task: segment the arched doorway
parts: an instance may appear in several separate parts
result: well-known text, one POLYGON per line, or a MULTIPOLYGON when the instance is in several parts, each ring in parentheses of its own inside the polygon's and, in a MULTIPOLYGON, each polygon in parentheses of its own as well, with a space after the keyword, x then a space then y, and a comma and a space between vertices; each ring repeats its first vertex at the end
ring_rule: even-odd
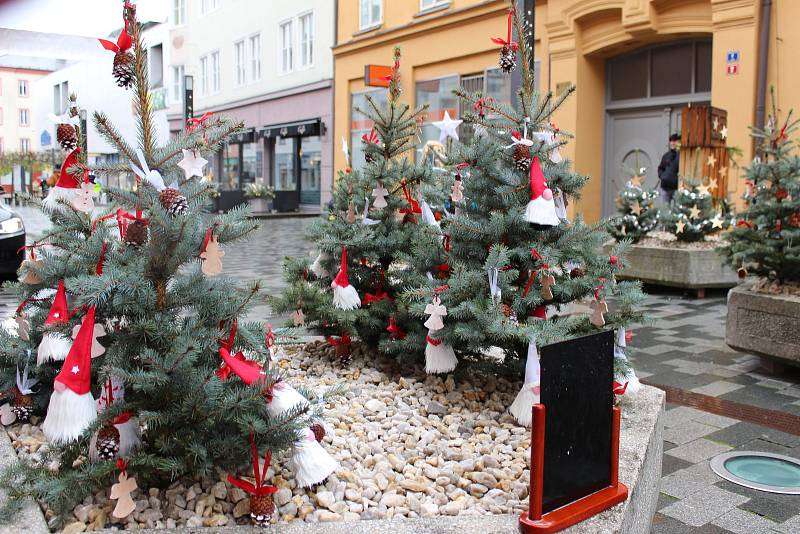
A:
POLYGON ((705 38, 656 44, 606 60, 606 110, 603 215, 608 216, 616 212, 614 201, 618 192, 629 178, 626 169, 645 168, 645 187, 656 187, 658 183, 657 167, 662 155, 667 149, 669 134, 680 130, 680 109, 688 104, 708 104, 711 99, 711 38, 705 38))

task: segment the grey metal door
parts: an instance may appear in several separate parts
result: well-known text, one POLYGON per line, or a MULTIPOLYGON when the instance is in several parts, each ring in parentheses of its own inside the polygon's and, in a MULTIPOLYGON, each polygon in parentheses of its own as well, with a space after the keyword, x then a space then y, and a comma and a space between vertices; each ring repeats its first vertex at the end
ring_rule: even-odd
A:
POLYGON ((630 177, 630 171, 645 168, 643 187, 654 188, 658 183, 657 168, 663 153, 668 149, 668 136, 680 126, 674 123, 680 120, 680 113, 673 112, 673 108, 656 109, 608 111, 606 125, 606 153, 604 174, 603 215, 608 216, 616 213, 615 202, 618 191, 623 188, 630 177))

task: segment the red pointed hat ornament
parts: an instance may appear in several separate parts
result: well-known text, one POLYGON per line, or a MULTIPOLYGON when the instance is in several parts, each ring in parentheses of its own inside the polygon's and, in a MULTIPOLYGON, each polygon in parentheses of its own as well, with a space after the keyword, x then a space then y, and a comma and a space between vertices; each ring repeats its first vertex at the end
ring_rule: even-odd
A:
MULTIPOLYGON (((230 351, 224 347, 220 347, 219 353, 228 369, 238 376, 246 385, 251 385, 259 382, 263 382, 265 378, 265 374, 262 370, 260 365, 256 362, 245 359, 242 353, 237 353, 235 356, 230 354, 230 351)), ((226 379, 229 372, 225 374, 226 379)))
MULTIPOLYGON (((70 339, 56 331, 46 331, 43 335, 37 350, 37 366, 52 360, 58 361, 64 360, 70 350, 70 339)), ((58 286, 55 297, 47 318, 44 323, 45 326, 50 326, 58 324, 64 324, 68 322, 70 313, 68 309, 65 288, 63 280, 59 280, 58 286)))
POLYGON ((50 441, 63 443, 77 440, 83 432, 97 417, 97 409, 95 401, 91 394, 91 350, 93 339, 95 320, 95 307, 91 306, 84 317, 80 329, 59 373, 54 380, 54 390, 51 396, 46 417, 42 426, 43 433, 50 441))
POLYGON ((525 215, 525 220, 530 223, 551 226, 557 226, 561 222, 557 215, 552 191, 547 186, 544 174, 540 164, 538 156, 534 156, 530 166, 530 200, 526 208, 525 215))
POLYGON ((341 253, 341 260, 340 269, 333 281, 331 285, 333 289, 333 303, 336 308, 344 310, 351 310, 361 307, 361 301, 357 291, 349 282, 347 270, 347 248, 343 245, 341 253))
POLYGON ((70 201, 75 197, 80 187, 80 181, 73 175, 68 172, 69 168, 79 165, 78 156, 80 152, 80 146, 69 153, 63 161, 57 181, 54 187, 51 188, 43 202, 44 207, 48 209, 53 209, 59 207, 56 201, 59 199, 64 199, 70 201))

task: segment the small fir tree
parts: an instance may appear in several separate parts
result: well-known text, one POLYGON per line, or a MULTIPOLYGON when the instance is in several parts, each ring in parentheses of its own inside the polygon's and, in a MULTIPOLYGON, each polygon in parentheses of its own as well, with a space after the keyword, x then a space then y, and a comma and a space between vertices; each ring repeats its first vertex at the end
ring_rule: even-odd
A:
POLYGON ((354 336, 386 353, 412 357, 424 344, 424 333, 418 321, 409 314, 407 306, 398 296, 416 270, 408 267, 414 262, 413 247, 422 244, 438 249, 425 265, 416 266, 423 271, 432 270, 444 262, 440 231, 432 211, 419 195, 436 189, 436 176, 430 164, 414 164, 406 157, 415 147, 419 119, 426 108, 413 109, 399 101, 401 90, 399 71, 400 51, 396 48, 388 92, 388 106, 381 108, 368 96, 369 110, 356 109, 374 121, 374 129, 362 139, 366 162, 360 171, 349 168, 338 175, 328 213, 310 226, 307 238, 319 245, 320 255, 312 262, 305 259, 288 259, 286 266, 289 287, 271 303, 278 312, 292 312, 295 324, 303 324, 325 334, 343 358, 348 357, 350 341, 354 336))
POLYGON ((760 144, 760 155, 746 171, 745 208, 738 216, 737 224, 727 237, 730 247, 726 248, 728 262, 735 268, 740 269, 740 275, 751 274, 781 283, 800 281, 800 158, 797 154, 797 145, 791 138, 798 128, 798 120, 793 120, 791 111, 782 126, 778 126, 774 104, 772 114, 764 129, 753 129, 752 135, 760 144))
MULTIPOLYGON (((74 144, 45 208, 53 227, 29 248, 30 256, 21 269, 16 331, 0 330, 0 384, 6 401, 20 419, 36 413, 43 416, 43 432, 51 443, 40 449, 36 463, 18 462, 1 473, 7 506, 18 505, 23 497, 35 496, 60 514, 98 489, 110 487, 120 469, 146 484, 163 484, 183 475, 213 475, 217 468, 236 472, 251 459, 251 439, 258 443, 260 455, 269 450, 277 454, 294 445, 293 466, 308 459, 306 433, 321 411, 287 384, 272 390, 281 377, 268 368, 273 349, 268 332, 258 323, 241 320, 261 289, 259 282, 243 288, 227 277, 219 277, 219 243, 230 247, 258 227, 242 208, 211 217, 205 208, 214 187, 200 180, 203 154, 214 151, 243 124, 224 118, 205 118, 163 147, 157 147, 148 87, 147 60, 133 6, 125 2, 125 27, 119 42, 132 51, 128 65, 138 132, 136 148, 125 139, 102 112, 94 115, 95 128, 118 150, 121 162, 89 167, 79 143, 74 144), (133 167, 137 176, 136 190, 106 189, 114 204, 102 215, 92 212, 85 186, 89 170, 98 175, 129 173, 133 167), (235 366, 244 366, 255 374, 243 383, 235 366)), ((67 122, 76 132, 61 131, 63 139, 83 139, 85 134, 67 122)), ((308 471, 298 483, 308 485, 308 471)))
MULTIPOLYGON (((525 362, 525 384, 510 410, 522 424, 530 424, 531 405, 538 399, 538 346, 597 331, 601 328, 622 328, 643 318, 635 306, 644 297, 637 282, 616 282, 615 275, 624 263, 620 256, 626 244, 617 245, 610 256, 597 253, 608 236, 604 229, 606 222, 588 225, 578 216, 574 222, 567 221, 566 198, 577 198, 588 177, 572 172, 568 161, 562 159, 557 149, 570 138, 551 124, 553 114, 572 93, 574 87, 557 96, 537 93, 533 78, 530 40, 521 43, 509 45, 520 53, 521 82, 517 109, 477 93, 455 90, 469 111, 464 114, 465 121, 473 125, 477 132, 469 146, 457 145, 449 157, 450 167, 458 167, 463 189, 453 202, 455 212, 442 220, 443 231, 450 245, 448 278, 443 281, 434 279, 405 294, 417 316, 426 320, 427 335, 426 359, 428 368, 441 372, 453 369, 458 362, 479 361, 517 371, 525 362), (593 311, 591 318, 583 313, 569 313, 585 298, 593 311)), ((634 381, 633 374, 621 349, 615 361, 620 381, 634 381)), ((417 247, 416 266, 434 263, 439 251, 417 247)), ((513 3, 510 13, 518 36, 530 36, 530 28, 523 27, 513 3)))
POLYGON ((623 189, 619 192, 616 201, 618 213, 609 223, 608 229, 616 240, 630 239, 634 243, 638 241, 651 231, 655 229, 659 222, 659 211, 654 202, 658 195, 655 190, 642 188, 644 168, 637 170, 629 169, 630 178, 623 189))
POLYGON ((668 210, 663 210, 663 222, 666 230, 674 234, 679 241, 690 242, 704 241, 706 236, 718 233, 730 226, 729 215, 730 208, 724 200, 716 202, 709 190, 715 184, 704 184, 699 180, 693 177, 683 177, 681 185, 675 193, 668 210))

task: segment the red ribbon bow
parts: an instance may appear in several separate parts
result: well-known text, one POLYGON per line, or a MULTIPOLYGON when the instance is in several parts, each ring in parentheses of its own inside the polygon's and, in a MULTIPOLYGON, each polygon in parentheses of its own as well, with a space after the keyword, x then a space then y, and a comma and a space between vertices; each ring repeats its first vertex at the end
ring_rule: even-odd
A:
POLYGON ((98 276, 102 275, 103 269, 103 265, 105 258, 107 247, 107 242, 104 240, 102 244, 100 255, 96 268, 96 273, 98 276))
MULTIPOLYGON (((489 103, 494 103, 494 99, 491 97, 481 97, 474 103, 473 108, 477 112, 480 117, 484 117, 485 113, 484 109, 489 103)), ((457 165, 456 168, 460 168, 457 165)), ((462 165, 467 165, 466 163, 462 165)))
POLYGON ((125 51, 131 48, 132 44, 132 39, 130 35, 127 31, 127 21, 124 21, 125 23, 116 43, 105 39, 98 39, 104 49, 117 53, 121 51, 125 51))
POLYGON ((390 334, 390 339, 397 339, 402 340, 407 337, 407 333, 400 328, 396 321, 394 317, 389 317, 389 323, 386 329, 390 334))
POLYGON ((612 389, 614 394, 618 396, 624 395, 628 385, 628 381, 623 384, 617 381, 613 381, 613 387, 612 389))
POLYGON ((365 306, 378 301, 385 300, 394 301, 393 297, 390 296, 387 292, 382 289, 378 289, 374 294, 370 293, 366 293, 363 300, 363 303, 365 306))
POLYGON ((347 345, 351 343, 351 339, 348 333, 343 332, 338 340, 331 336, 326 337, 326 340, 330 345, 335 347, 340 346, 347 345))
POLYGON ((254 436, 251 432, 250 436, 253 472, 255 481, 255 484, 228 474, 227 481, 233 485, 252 495, 267 495, 275 493, 277 490, 276 486, 263 484, 271 462, 271 450, 268 450, 265 457, 263 468, 259 470, 259 456, 254 436))
POLYGON ((417 200, 413 199, 410 194, 408 190, 407 185, 404 178, 401 182, 401 187, 403 191, 404 195, 406 199, 409 204, 409 208, 402 208, 398 211, 403 214, 410 213, 414 213, 421 214, 422 212, 421 208, 417 200))
POLYGON ((199 127, 205 128, 205 124, 208 119, 213 115, 213 112, 205 112, 201 117, 197 118, 191 118, 187 119, 186 123, 186 127, 187 133, 191 133, 199 127))
POLYGON ((268 331, 265 338, 265 342, 266 346, 268 349, 275 345, 276 341, 276 337, 273 331, 271 324, 268 324, 268 331))
POLYGON ((604 288, 605 278, 599 278, 598 280, 599 284, 596 289, 595 288, 594 295, 595 299, 599 301, 600 299, 600 291, 604 288))
POLYGON ((426 335, 426 341, 430 344, 434 346, 438 346, 442 344, 443 341, 438 339, 433 338, 429 335, 426 335))
MULTIPOLYGON (((540 269, 532 269, 530 273, 528 281, 523 291, 522 297, 525 298, 529 292, 531 286, 539 270, 540 269)), ((535 261, 542 261, 541 269, 544 270, 549 269, 549 264, 543 261, 543 259, 537 249, 531 249, 531 255, 535 261)))
POLYGON ((374 128, 372 128, 369 133, 369 135, 366 134, 366 133, 362 135, 362 141, 374 144, 378 144, 379 143, 379 139, 377 134, 374 128))
POLYGON ((503 46, 509 45, 513 51, 517 51, 519 47, 518 43, 512 40, 512 23, 514 11, 511 8, 508 13, 507 24, 507 37, 505 40, 501 37, 494 37, 490 38, 493 43, 503 46))

